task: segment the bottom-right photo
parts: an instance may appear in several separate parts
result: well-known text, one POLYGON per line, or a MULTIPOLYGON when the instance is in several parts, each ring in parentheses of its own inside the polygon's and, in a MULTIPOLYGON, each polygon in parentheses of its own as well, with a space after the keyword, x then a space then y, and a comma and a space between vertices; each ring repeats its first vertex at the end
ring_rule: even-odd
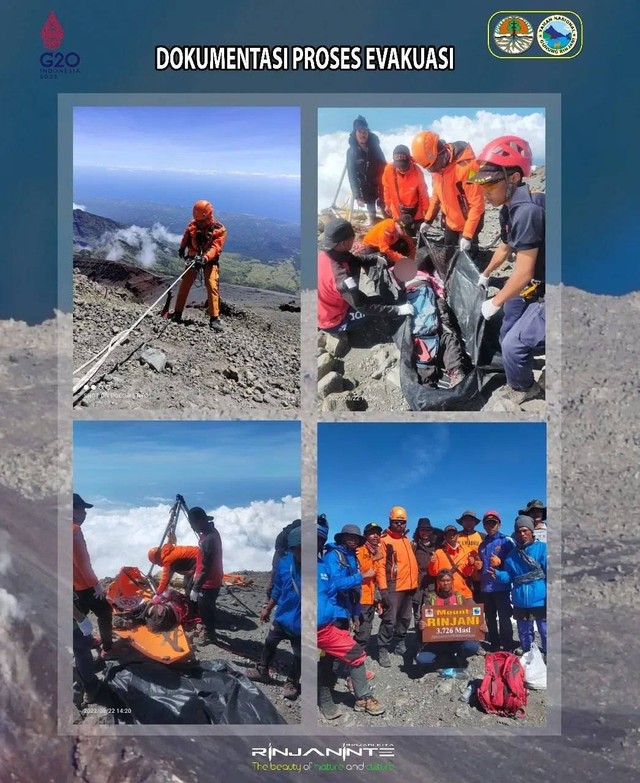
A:
POLYGON ((318 679, 318 720, 321 725, 344 726, 423 727, 492 730, 502 727, 543 727, 547 719, 547 487, 546 424, 540 423, 406 423, 322 423, 318 425, 317 610, 318 679))

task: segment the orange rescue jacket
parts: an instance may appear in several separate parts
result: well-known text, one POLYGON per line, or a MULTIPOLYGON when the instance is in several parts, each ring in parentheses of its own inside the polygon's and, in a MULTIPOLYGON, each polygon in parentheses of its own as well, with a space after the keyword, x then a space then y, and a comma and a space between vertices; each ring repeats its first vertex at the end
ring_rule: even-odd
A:
POLYGON ((407 258, 415 259, 416 253, 415 243, 411 237, 401 234, 393 219, 387 219, 379 222, 366 233, 363 239, 364 245, 374 248, 387 257, 389 261, 395 262, 403 258, 407 258), (406 244, 407 252, 403 253, 396 250, 392 249, 395 243, 401 240, 406 244))
POLYGON ((395 219, 399 219, 403 211, 413 211, 414 219, 422 221, 429 207, 429 195, 423 172, 416 164, 412 162, 407 172, 400 172, 392 163, 387 164, 384 170, 382 181, 383 185, 385 209, 395 219))
POLYGON ((441 209, 444 214, 447 227, 462 234, 467 239, 473 238, 485 210, 484 194, 480 185, 468 183, 469 174, 477 168, 474 153, 469 144, 461 142, 450 145, 452 152, 452 162, 440 172, 432 172, 433 195, 425 219, 429 221, 435 219, 441 209))
POLYGON ((434 563, 430 561, 428 564, 428 571, 431 576, 435 577, 442 570, 448 569, 453 571, 453 591, 461 593, 466 598, 472 598, 472 592, 467 580, 474 573, 474 567, 469 565, 469 554, 459 545, 455 551, 445 544, 442 548, 436 550, 434 554, 438 560, 434 563))
POLYGON ((375 588, 381 591, 387 589, 387 583, 385 569, 385 558, 382 547, 380 545, 376 553, 372 553, 366 544, 356 549, 356 554, 361 573, 363 573, 371 569, 375 572, 373 577, 363 577, 361 591, 360 604, 370 606, 375 602, 375 588))
POLYGON ((195 570, 199 549, 197 546, 180 546, 169 544, 164 544, 161 550, 161 564, 163 568, 157 590, 158 594, 164 592, 167 588, 174 573, 180 573, 184 574, 192 572, 195 570))
POLYGON ((72 527, 73 535, 73 590, 84 590, 93 588, 97 585, 99 581, 93 570, 85 539, 80 525, 74 523, 72 527))
POLYGON ((392 535, 387 529, 381 537, 381 546, 385 559, 385 570, 388 589, 395 592, 414 590, 418 587, 418 565, 410 539, 405 535, 397 537, 392 535))
MULTIPOLYGON (((471 555, 478 560, 479 556, 478 550, 483 538, 482 534, 479 531, 475 530, 468 534, 463 529, 458 536, 458 542, 467 555, 471 555)), ((475 567, 471 577, 473 581, 481 581, 481 572, 475 567)))
POLYGON ((197 255, 202 255, 207 262, 213 262, 217 261, 220 255, 227 236, 227 229, 220 223, 215 221, 210 225, 200 229, 194 219, 188 225, 185 231, 180 245, 181 249, 188 249, 187 254, 189 258, 193 258, 197 255))

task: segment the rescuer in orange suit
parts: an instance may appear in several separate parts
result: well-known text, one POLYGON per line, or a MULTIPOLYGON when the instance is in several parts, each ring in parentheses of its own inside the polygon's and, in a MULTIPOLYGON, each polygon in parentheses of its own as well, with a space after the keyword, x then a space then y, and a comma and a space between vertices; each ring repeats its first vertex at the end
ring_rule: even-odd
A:
POLYGON ((466 141, 448 143, 441 139, 437 133, 423 130, 414 137, 411 150, 414 160, 432 174, 432 195, 422 228, 429 227, 441 211, 444 217, 444 239, 445 249, 444 264, 434 259, 441 278, 446 275, 450 261, 457 249, 466 252, 473 258, 478 254, 478 236, 483 227, 485 206, 484 195, 481 187, 469 181, 478 168, 473 150, 466 141))
POLYGON ((386 165, 382 179, 386 214, 396 220, 400 220, 407 226, 407 230, 411 232, 424 221, 429 207, 429 196, 423 172, 414 162, 409 150, 405 145, 397 145, 393 151, 393 162, 386 165))
POLYGON ((389 261, 394 263, 403 258, 415 259, 416 253, 415 243, 407 231, 406 225, 399 220, 394 220, 389 218, 381 221, 368 231, 362 239, 366 252, 378 252, 385 256, 389 261))
POLYGON ((178 252, 179 256, 189 262, 197 261, 185 274, 181 282, 172 319, 179 324, 182 320, 182 315, 188 295, 198 273, 198 266, 202 266, 204 279, 208 296, 209 328, 215 331, 221 331, 219 288, 219 259, 227 234, 225 226, 214 219, 213 205, 209 201, 199 200, 193 205, 193 219, 186 228, 178 252))

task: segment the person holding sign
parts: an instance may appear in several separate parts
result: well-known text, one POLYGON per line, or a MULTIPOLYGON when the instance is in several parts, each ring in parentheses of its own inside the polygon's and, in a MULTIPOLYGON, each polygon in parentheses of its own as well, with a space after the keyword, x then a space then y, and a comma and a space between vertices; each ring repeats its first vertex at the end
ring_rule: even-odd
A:
MULTIPOLYGON (((450 659, 441 667, 467 668, 469 657, 478 653, 479 643, 476 639, 467 639, 463 641, 443 641, 427 643, 417 654, 415 659, 418 664, 428 666, 436 662, 444 664, 445 659, 450 659)), ((426 592, 422 607, 441 607, 473 604, 473 600, 454 590, 454 575, 451 569, 443 569, 436 575, 436 592, 426 592)), ((419 629, 424 630, 424 620, 419 620, 419 629)))

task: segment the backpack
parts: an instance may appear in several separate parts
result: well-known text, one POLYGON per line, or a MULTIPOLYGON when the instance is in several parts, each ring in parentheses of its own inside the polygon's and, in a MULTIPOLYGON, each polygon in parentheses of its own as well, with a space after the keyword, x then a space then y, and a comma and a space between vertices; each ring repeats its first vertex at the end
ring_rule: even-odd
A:
POLYGON ((485 712, 516 718, 524 717, 527 700, 527 693, 524 682, 524 670, 519 659, 515 654, 501 651, 487 654, 485 658, 485 673, 482 682, 477 691, 478 702, 485 712))

